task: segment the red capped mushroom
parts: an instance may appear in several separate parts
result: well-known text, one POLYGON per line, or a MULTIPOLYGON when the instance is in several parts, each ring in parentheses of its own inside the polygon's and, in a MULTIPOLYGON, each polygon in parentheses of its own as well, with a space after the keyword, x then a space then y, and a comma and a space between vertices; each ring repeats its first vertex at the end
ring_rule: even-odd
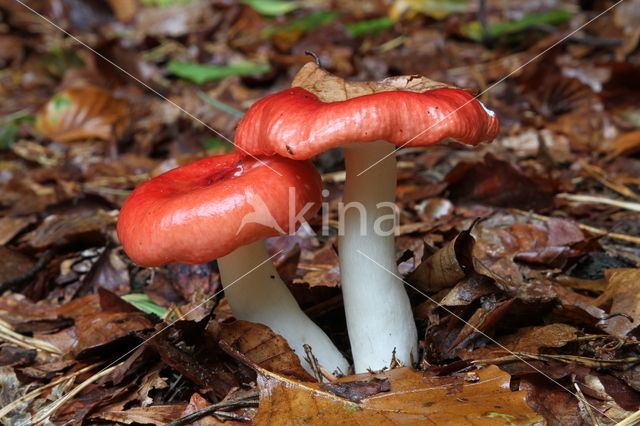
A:
POLYGON ((470 145, 492 140, 499 132, 498 118, 468 92, 418 76, 399 76, 377 82, 346 82, 309 63, 295 77, 292 88, 269 96, 255 103, 239 123, 235 137, 235 145, 253 155, 280 155, 298 160, 310 158, 330 148, 342 146, 345 152, 346 178, 343 199, 345 205, 343 223, 344 234, 339 239, 341 276, 347 323, 356 372, 381 369, 390 366, 394 349, 398 360, 406 365, 417 361, 417 334, 408 298, 396 269, 393 224, 382 230, 382 223, 393 220, 396 179, 396 162, 394 152, 398 147, 431 145, 448 138, 470 145))
POLYGON ((347 372, 348 363, 322 330, 304 314, 271 263, 262 239, 295 231, 302 221, 316 213, 320 205, 321 181, 316 169, 308 161, 296 161, 276 156, 256 159, 233 153, 200 160, 162 174, 142 184, 131 194, 122 207, 117 226, 118 235, 126 253, 138 264, 149 267, 175 262, 195 264, 217 259, 225 294, 236 318, 265 324, 286 339, 299 356, 304 353, 303 344, 309 344, 320 363, 329 371, 347 372))

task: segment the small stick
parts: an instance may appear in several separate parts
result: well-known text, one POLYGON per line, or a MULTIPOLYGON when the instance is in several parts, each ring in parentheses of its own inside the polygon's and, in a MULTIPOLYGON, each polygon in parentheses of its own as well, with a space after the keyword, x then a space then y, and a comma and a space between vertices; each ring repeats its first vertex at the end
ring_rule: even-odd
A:
POLYGON ((398 368, 403 366, 401 362, 397 359, 396 354, 396 349, 395 346, 392 352, 392 356, 389 367, 390 371, 392 369, 398 368))
MULTIPOLYGON (((614 233, 598 228, 578 223, 578 227, 581 229, 594 234, 606 236, 606 237, 629 242, 640 245, 640 237, 631 236, 626 234, 614 233)), ((524 211, 519 209, 509 209, 519 214, 530 216, 536 219, 546 221, 554 218, 547 216, 531 212, 524 211)))
POLYGON ((572 381, 574 386, 576 390, 576 394, 575 395, 578 400, 580 405, 584 408, 588 415, 590 419, 593 426, 601 426, 594 414, 591 408, 591 404, 587 401, 581 389, 578 384, 575 380, 575 375, 572 375, 572 381))
POLYGON ((0 419, 17 407, 20 403, 25 402, 31 399, 40 394, 45 390, 54 386, 60 383, 71 379, 75 377, 93 369, 102 363, 98 362, 85 367, 75 372, 65 376, 63 376, 51 381, 51 382, 36 389, 24 395, 13 401, 6 406, 0 409, 0 419))
POLYGON ((620 422, 613 426, 632 426, 637 425, 640 420, 640 410, 639 410, 624 419, 620 422))
POLYGON ((596 203, 601 204, 608 205, 636 212, 640 212, 640 203, 629 202, 625 201, 621 201, 604 197, 597 196, 583 195, 577 195, 565 193, 558 193, 556 197, 576 202, 591 203, 596 203))
POLYGON ((319 366, 317 358, 313 354, 311 346, 307 344, 302 344, 306 354, 305 360, 309 363, 314 374, 315 379, 319 382, 322 382, 323 376, 319 366))
POLYGON ((315 52, 307 50, 305 50, 305 54, 310 56, 313 57, 318 67, 322 68, 321 62, 319 57, 315 52))
POLYGON ((33 349, 40 350, 57 355, 62 355, 62 351, 54 345, 46 341, 34 338, 27 337, 12 330, 10 324, 0 319, 0 340, 5 340, 9 342, 28 349, 33 349))
POLYGON ((91 384, 101 378, 109 374, 121 366, 124 362, 119 363, 101 371, 95 374, 80 384, 68 393, 40 411, 37 416, 33 420, 33 425, 37 425, 48 418, 67 402, 91 384))
POLYGON ((225 408, 235 408, 258 407, 258 401, 254 399, 259 396, 258 392, 252 392, 247 394, 246 394, 230 400, 218 403, 197 411, 186 416, 169 423, 165 426, 181 426, 189 424, 205 416, 212 414, 216 414, 216 411, 225 408))

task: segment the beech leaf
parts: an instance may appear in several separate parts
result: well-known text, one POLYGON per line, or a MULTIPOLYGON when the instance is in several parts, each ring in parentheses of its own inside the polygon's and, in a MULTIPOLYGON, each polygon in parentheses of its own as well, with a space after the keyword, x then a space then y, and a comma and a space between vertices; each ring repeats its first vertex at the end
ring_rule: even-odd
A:
POLYGON ((363 397, 346 399, 327 390, 327 385, 305 382, 298 382, 261 369, 258 378, 260 393, 260 406, 254 422, 258 425, 272 424, 285 425, 295 424, 318 425, 334 424, 349 425, 373 424, 378 425, 413 424, 450 425, 495 425, 499 424, 518 425, 543 424, 543 419, 526 404, 527 391, 510 391, 510 375, 494 366, 489 366, 468 376, 450 377, 431 376, 406 368, 400 368, 373 375, 363 374, 341 379, 336 383, 346 384, 355 382, 361 388, 362 382, 378 379, 378 383, 388 383, 389 387, 381 386, 373 392, 367 386, 363 397))
POLYGON ((125 100, 115 98, 107 91, 94 86, 87 86, 67 89, 53 96, 45 106, 38 112, 36 120, 36 128, 48 138, 63 142, 67 142, 91 139, 111 140, 118 137, 125 129, 129 120, 129 106, 125 100))

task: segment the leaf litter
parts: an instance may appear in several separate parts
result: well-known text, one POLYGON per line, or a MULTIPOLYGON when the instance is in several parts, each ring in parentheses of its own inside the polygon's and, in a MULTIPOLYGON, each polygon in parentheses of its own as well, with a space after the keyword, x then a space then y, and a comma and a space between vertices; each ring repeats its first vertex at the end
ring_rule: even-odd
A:
MULTIPOLYGON (((444 1, 344 2, 329 7, 309 2, 213 2, 203 1, 88 2, 85 8, 57 7, 45 0, 37 10, 97 50, 86 50, 17 3, 0 5, 0 134, 0 367, 2 422, 26 425, 46 418, 52 423, 169 424, 183 418, 193 424, 348 423, 613 425, 640 409, 638 264, 640 260, 640 222, 637 209, 640 187, 637 26, 633 19, 636 2, 621 5, 525 67, 517 69, 610 4, 606 2, 492 2, 444 1), (401 212, 397 241, 399 269, 405 276, 422 339, 419 366, 315 382, 285 340, 262 325, 234 320, 221 293, 216 263, 140 269, 121 251, 114 229, 118 209, 135 185, 175 166, 229 149, 212 141, 208 130, 104 62, 107 57, 221 133, 215 138, 232 138, 239 115, 259 98, 290 86, 293 74, 309 60, 304 50, 313 50, 326 70, 349 80, 377 80, 391 76, 418 74, 480 92, 499 82, 481 97, 501 117, 502 133, 494 143, 471 151, 454 144, 399 151, 397 202, 401 212)), ((330 193, 324 215, 310 220, 311 230, 329 229, 329 236, 307 232, 268 241, 270 252, 284 251, 275 264, 303 308, 349 356, 336 253, 338 208, 344 177, 341 155, 330 151, 316 160, 330 193)), ((383 89, 329 79, 313 64, 295 83, 322 88, 328 98, 383 89)), ((393 78, 390 85, 429 84, 430 80, 393 78)))

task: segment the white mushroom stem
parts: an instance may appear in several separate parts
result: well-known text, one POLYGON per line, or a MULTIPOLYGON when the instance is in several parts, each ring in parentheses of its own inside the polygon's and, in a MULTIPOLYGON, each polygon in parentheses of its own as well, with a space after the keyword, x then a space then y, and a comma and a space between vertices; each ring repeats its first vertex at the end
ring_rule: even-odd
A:
POLYGON ((397 272, 393 227, 396 223, 392 215, 395 211, 396 165, 393 145, 382 141, 363 144, 352 144, 345 146, 346 178, 343 199, 344 204, 339 243, 339 251, 342 287, 348 330, 356 374, 368 370, 378 370, 390 366, 394 349, 398 361, 407 366, 417 362, 417 332, 408 296, 397 272), (378 161, 371 169, 364 171, 378 161))
POLYGON ((330 372, 348 373, 349 364, 330 339, 301 309, 293 296, 278 274, 268 254, 263 241, 257 241, 237 249, 231 253, 218 259, 218 264, 225 295, 234 315, 238 319, 264 324, 268 326, 276 333, 284 337, 299 357, 304 368, 312 374, 310 366, 305 360, 304 344, 309 344, 320 365, 330 372))

